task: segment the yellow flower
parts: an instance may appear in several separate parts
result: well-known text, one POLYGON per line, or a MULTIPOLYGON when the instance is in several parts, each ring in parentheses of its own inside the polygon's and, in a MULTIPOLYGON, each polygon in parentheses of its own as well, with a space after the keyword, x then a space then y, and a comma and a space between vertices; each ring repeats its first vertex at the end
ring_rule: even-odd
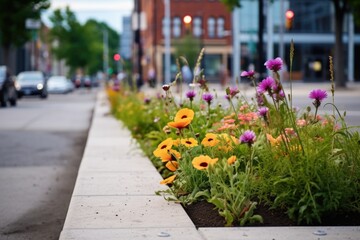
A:
POLYGON ((201 170, 207 169, 209 165, 211 165, 215 164, 218 160, 218 158, 215 158, 213 159, 206 155, 201 155, 199 156, 194 158, 192 162, 192 164, 196 169, 201 170))
POLYGON ((220 142, 219 141, 217 138, 217 134, 211 133, 207 133, 201 143, 203 145, 206 147, 211 147, 216 145, 220 142))
POLYGON ((192 138, 187 138, 185 139, 181 139, 181 144, 189 148, 192 147, 198 146, 198 143, 196 139, 192 138))
POLYGON ((227 163, 230 165, 233 165, 231 164, 235 163, 236 160, 236 156, 232 155, 234 156, 232 156, 227 159, 227 163))
POLYGON ((160 184, 172 184, 175 179, 177 175, 175 175, 177 174, 173 175, 161 181, 160 184))
POLYGON ((186 108, 179 110, 176 114, 173 122, 169 122, 168 125, 169 126, 174 128, 181 129, 186 127, 190 124, 193 119, 194 115, 194 111, 190 109, 186 108))
POLYGON ((154 156, 159 157, 165 153, 163 152, 167 153, 169 149, 171 149, 173 145, 173 140, 172 138, 168 138, 162 142, 158 145, 157 150, 156 148, 153 152, 154 156))
POLYGON ((165 166, 171 171, 174 171, 172 172, 176 171, 179 166, 178 162, 176 161, 168 161, 165 166))

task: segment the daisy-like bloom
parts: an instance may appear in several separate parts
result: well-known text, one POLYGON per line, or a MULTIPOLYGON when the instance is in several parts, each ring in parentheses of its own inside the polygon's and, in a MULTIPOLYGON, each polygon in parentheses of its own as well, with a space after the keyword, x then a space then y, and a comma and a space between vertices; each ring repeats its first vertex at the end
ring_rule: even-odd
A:
POLYGON ((190 90, 186 93, 186 97, 189 98, 190 101, 193 101, 194 97, 195 99, 196 93, 194 90, 190 90))
POLYGON ((264 107, 260 107, 258 110, 258 115, 262 117, 266 117, 268 113, 269 109, 270 108, 264 107))
POLYGON ((271 146, 279 146, 282 140, 282 138, 283 137, 279 136, 276 138, 275 138, 271 135, 270 134, 266 134, 267 140, 270 142, 271 146))
POLYGON ((239 143, 239 140, 237 139, 233 136, 226 133, 225 133, 218 135, 218 138, 220 142, 217 146, 218 146, 218 150, 223 152, 227 152, 233 149, 234 145, 239 143))
POLYGON ((186 127, 190 124, 193 119, 194 115, 194 111, 190 109, 186 108, 179 110, 176 114, 173 122, 169 122, 168 125, 169 126, 174 128, 181 129, 186 127))
POLYGON ((165 166, 166 168, 173 172, 177 170, 179 166, 178 162, 176 161, 168 161, 165 166))
POLYGON ((209 104, 211 104, 211 102, 213 99, 213 95, 210 93, 207 92, 202 95, 202 99, 208 103, 209 104))
POLYGON ((201 144, 206 147, 211 147, 215 146, 219 143, 218 136, 217 134, 212 133, 208 133, 204 136, 206 137, 202 140, 201 144))
POLYGON ((241 143, 246 143, 250 145, 254 143, 256 139, 256 137, 255 133, 251 130, 246 130, 240 137, 240 139, 239 139, 241 143))
POLYGON ((233 165, 231 164, 235 163, 236 159, 237 159, 235 155, 232 156, 227 159, 227 163, 230 165, 233 165))
POLYGON ((160 152, 158 157, 160 158, 162 162, 175 161, 181 158, 181 154, 177 151, 173 149, 171 149, 167 151, 160 152))
POLYGON ((268 78, 263 79, 259 84, 257 88, 257 92, 260 94, 262 94, 266 92, 268 92, 271 96, 272 90, 275 84, 275 80, 271 77, 266 77, 268 78))
POLYGON ((240 76, 242 77, 246 77, 250 78, 254 77, 255 73, 255 71, 254 70, 251 70, 247 71, 243 71, 240 76))
POLYGON ((199 170, 203 170, 207 169, 209 165, 211 165, 215 164, 218 160, 218 158, 216 158, 212 159, 212 158, 206 155, 201 155, 199 156, 194 158, 192 162, 193 167, 199 170))
POLYGON ((309 97, 310 99, 314 99, 314 102, 313 103, 315 107, 319 107, 321 103, 327 96, 327 92, 324 90, 319 89, 315 89, 310 92, 309 97))
POLYGON ((172 184, 175 179, 177 175, 175 175, 177 174, 173 175, 161 181, 160 184, 172 184))
POLYGON ((153 152, 154 156, 159 157, 164 153, 166 153, 172 148, 173 144, 173 139, 171 138, 167 138, 167 139, 163 141, 158 145, 157 150, 156 148, 153 152))
POLYGON ((275 58, 277 59, 271 59, 265 62, 264 66, 266 66, 266 68, 275 72, 279 71, 282 67, 283 63, 282 59, 279 57, 275 58))
POLYGON ((181 144, 189 148, 193 147, 198 146, 198 141, 194 138, 188 138, 184 139, 181 139, 181 144))

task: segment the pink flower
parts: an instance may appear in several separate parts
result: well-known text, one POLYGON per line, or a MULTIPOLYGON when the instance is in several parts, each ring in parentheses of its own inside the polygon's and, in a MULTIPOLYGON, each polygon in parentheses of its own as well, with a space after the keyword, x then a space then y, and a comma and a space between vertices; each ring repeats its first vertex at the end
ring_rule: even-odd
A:
POLYGON ((250 78, 254 77, 255 73, 255 71, 251 70, 247 71, 243 71, 240 76, 242 77, 246 77, 250 78))
POLYGON ((250 130, 248 130, 244 132, 240 137, 240 142, 242 143, 246 143, 250 145, 254 143, 256 139, 256 136, 254 132, 250 130))
POLYGON ((266 61, 264 65, 265 65, 267 69, 277 72, 278 71, 282 68, 283 62, 281 58, 279 57, 275 58, 277 59, 271 59, 267 61, 266 61))
POLYGON ((272 89, 275 85, 275 81, 272 77, 268 77, 264 79, 259 83, 259 84, 257 88, 257 92, 260 94, 262 94, 266 92, 270 92, 268 93, 271 94, 272 89))

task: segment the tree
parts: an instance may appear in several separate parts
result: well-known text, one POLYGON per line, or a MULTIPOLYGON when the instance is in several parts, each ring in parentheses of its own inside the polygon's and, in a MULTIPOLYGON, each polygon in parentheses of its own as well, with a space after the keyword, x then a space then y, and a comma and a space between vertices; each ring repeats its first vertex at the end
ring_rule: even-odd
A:
POLYGON ((195 38, 190 34, 186 34, 183 38, 179 40, 174 42, 175 52, 175 54, 177 58, 181 56, 185 58, 190 68, 194 68, 199 54, 201 49, 200 44, 200 40, 196 38, 195 38))
POLYGON ((99 23, 94 20, 89 20, 86 24, 82 25, 78 22, 74 13, 67 7, 64 12, 59 9, 55 10, 50 19, 53 24, 52 28, 50 31, 50 41, 57 42, 52 50, 57 59, 64 59, 66 63, 70 68, 70 72, 74 73, 77 69, 81 69, 83 73, 93 74, 100 69, 102 69, 103 55, 102 57, 103 47, 103 43, 102 30, 106 29, 109 33, 109 54, 114 53, 114 48, 118 49, 119 38, 118 34, 104 23, 99 23))
POLYGON ((10 65, 10 51, 11 47, 16 46, 20 46, 22 45, 31 38, 30 31, 26 29, 25 23, 28 18, 36 19, 40 19, 40 15, 42 10, 49 8, 50 4, 49 0, 0 0, 0 41, 4 56, 4 65, 10 65))

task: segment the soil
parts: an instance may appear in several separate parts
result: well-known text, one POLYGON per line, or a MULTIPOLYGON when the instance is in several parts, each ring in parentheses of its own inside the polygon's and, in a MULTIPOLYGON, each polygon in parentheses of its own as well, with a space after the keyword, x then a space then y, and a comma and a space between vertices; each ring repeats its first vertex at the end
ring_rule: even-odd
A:
MULTIPOLYGON (((224 227, 226 222, 224 218, 220 216, 214 205, 209 203, 205 201, 200 201, 184 207, 185 210, 197 228, 202 227, 224 227)), ((308 226, 310 225, 299 225, 295 222, 289 219, 286 213, 278 210, 271 210, 266 206, 259 204, 253 214, 260 214, 263 218, 263 223, 257 223, 250 226, 293 226, 308 226)), ((323 222, 320 224, 314 224, 310 226, 313 226, 360 226, 360 215, 356 213, 335 213, 330 216, 325 216, 323 222)), ((235 227, 239 225, 234 224, 235 227)))

